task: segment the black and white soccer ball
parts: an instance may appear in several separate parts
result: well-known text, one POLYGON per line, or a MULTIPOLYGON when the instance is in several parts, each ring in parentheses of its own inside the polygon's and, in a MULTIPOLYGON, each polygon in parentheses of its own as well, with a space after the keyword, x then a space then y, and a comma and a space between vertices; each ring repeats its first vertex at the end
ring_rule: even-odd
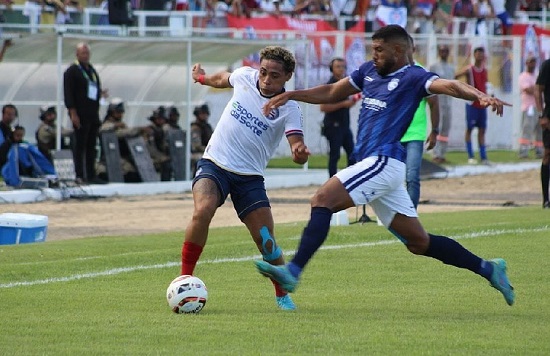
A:
POLYGON ((168 303, 172 311, 179 314, 198 313, 203 309, 206 303, 208 296, 207 288, 203 281, 197 277, 189 275, 183 275, 174 279, 167 288, 167 292, 166 294, 168 303))

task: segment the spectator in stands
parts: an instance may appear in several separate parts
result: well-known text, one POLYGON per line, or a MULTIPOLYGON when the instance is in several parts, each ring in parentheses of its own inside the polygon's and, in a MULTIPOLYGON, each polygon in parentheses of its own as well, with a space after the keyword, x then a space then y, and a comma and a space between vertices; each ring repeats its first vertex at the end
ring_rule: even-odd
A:
MULTIPOLYGON (((123 120, 125 112, 124 102, 119 98, 113 98, 110 102, 104 119, 99 131, 100 134, 106 132, 113 132, 117 135, 120 157, 120 163, 125 182, 141 182, 140 176, 137 170, 126 140, 128 138, 139 136, 143 133, 143 128, 129 128, 123 120)), ((97 173, 99 177, 108 181, 105 153, 102 151, 100 159, 97 166, 97 173)))
POLYGON ((452 21, 453 0, 438 0, 436 3, 436 8, 434 14, 434 23, 435 27, 434 31, 437 33, 441 33, 448 34, 450 29, 450 25, 452 21))
POLYGON ((256 0, 233 0, 238 8, 238 13, 248 18, 252 17, 252 12, 260 10, 260 6, 258 1, 256 0))
POLYGON ((173 0, 172 3, 172 9, 176 11, 188 11, 190 10, 189 5, 189 1, 187 0, 173 0))
POLYGON ((91 51, 88 43, 82 42, 76 46, 76 61, 64 72, 64 99, 74 130, 73 141, 72 145, 75 169, 77 180, 84 182, 100 184, 105 182, 97 178, 95 172, 96 157, 97 155, 96 146, 99 128, 101 124, 99 117, 99 107, 100 97, 108 97, 107 90, 102 89, 101 82, 98 74, 90 62, 91 51))
POLYGON ((474 14, 477 19, 476 21, 475 34, 482 36, 488 36, 489 32, 486 19, 494 17, 494 13, 492 5, 490 0, 476 0, 473 4, 474 14))
POLYGON ((267 14, 272 15, 276 17, 280 16, 284 14, 290 14, 294 11, 294 6, 289 1, 285 0, 260 0, 260 7, 261 11, 267 14))
POLYGON ((381 0, 380 4, 377 7, 375 16, 379 26, 382 27, 388 25, 398 25, 403 28, 406 28, 407 24, 407 20, 408 12, 406 4, 404 0, 381 0))
POLYGON ((506 8, 506 0, 489 0, 492 5, 495 16, 499 19, 501 23, 500 32, 503 35, 507 35, 511 34, 511 30, 512 24, 511 17, 506 8))
MULTIPOLYGON (((56 140, 57 130, 56 123, 57 115, 55 106, 44 106, 40 108, 40 117, 41 123, 38 128, 35 135, 36 136, 37 146, 40 151, 49 161, 53 163, 52 151, 56 150, 56 140)), ((63 128, 61 134, 63 138, 67 138, 72 134, 72 130, 63 128)), ((64 140, 61 140, 61 148, 69 148, 65 143, 64 145, 64 140)))
POLYGON ((331 14, 330 4, 331 3, 323 0, 296 0, 296 3, 293 12, 297 14, 315 14, 322 15, 331 14))
POLYGON ((12 124, 18 116, 18 112, 16 107, 12 104, 7 104, 2 107, 2 118, 0 122, 0 168, 6 163, 9 150, 14 140, 12 124))
MULTIPOLYGON (((472 130, 477 127, 478 131, 478 142, 480 159, 482 164, 490 164, 487 158, 485 140, 485 136, 487 125, 487 110, 477 100, 470 104, 466 104, 466 125, 465 140, 469 164, 477 164, 477 161, 474 157, 474 153, 471 139, 472 130)), ((484 47, 478 47, 474 49, 474 64, 467 66, 456 73, 455 78, 465 77, 467 83, 484 93, 487 93, 488 73, 485 64, 486 59, 484 47)))
MULTIPOLYGON (((439 164, 447 163, 446 158, 446 154, 448 146, 452 115, 452 97, 445 95, 438 95, 439 109, 439 115, 440 119, 439 124, 439 132, 437 136, 437 141, 433 153, 433 162, 439 164)), ((438 49, 439 61, 430 67, 430 71, 438 74, 440 78, 447 79, 454 79, 456 69, 452 64, 448 62, 449 52, 449 47, 446 45, 440 45, 438 49)))
POLYGON ((210 111, 207 104, 203 104, 203 105, 196 107, 193 112, 195 120, 191 125, 191 162, 192 176, 194 176, 196 172, 196 164, 202 157, 208 143, 213 133, 213 129, 208 122, 210 115, 210 111))
MULTIPOLYGON (((451 13, 453 17, 462 18, 459 24, 459 28, 458 32, 463 35, 466 31, 469 19, 475 18, 474 8, 474 4, 473 6, 472 0, 455 0, 451 13)), ((452 27, 456 25, 455 21, 449 24, 449 33, 453 33, 452 27)))
POLYGON ((535 71, 537 63, 537 58, 531 55, 526 59, 525 66, 525 70, 519 75, 519 85, 521 92, 522 130, 519 142, 520 146, 519 151, 519 158, 522 159, 528 158, 531 146, 535 147, 535 153, 537 158, 543 158, 542 128, 539 124, 536 106, 535 93, 536 76, 535 71))
POLYGON ((166 142, 167 142, 163 128, 167 121, 165 106, 159 106, 153 113, 153 114, 149 119, 151 123, 145 130, 145 140, 154 165, 157 172, 160 173, 161 181, 171 181, 171 163, 166 142))
POLYGON ((411 5, 411 14, 414 18, 413 32, 418 33, 429 33, 433 32, 433 22, 435 18, 436 0, 414 0, 411 5))

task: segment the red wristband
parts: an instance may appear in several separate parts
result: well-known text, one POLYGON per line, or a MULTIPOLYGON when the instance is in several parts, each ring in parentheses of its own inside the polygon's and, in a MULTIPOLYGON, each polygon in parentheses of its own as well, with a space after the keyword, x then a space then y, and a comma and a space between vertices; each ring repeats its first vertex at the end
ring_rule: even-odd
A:
POLYGON ((205 76, 206 75, 202 74, 198 76, 197 82, 198 82, 202 85, 206 84, 205 83, 205 76))

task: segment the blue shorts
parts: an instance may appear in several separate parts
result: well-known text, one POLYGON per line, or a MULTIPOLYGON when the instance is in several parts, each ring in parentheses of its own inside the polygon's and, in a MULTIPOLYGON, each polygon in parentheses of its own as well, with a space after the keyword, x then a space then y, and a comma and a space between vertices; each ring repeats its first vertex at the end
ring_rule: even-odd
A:
POLYGON ((486 108, 477 108, 471 105, 466 104, 466 118, 467 130, 472 130, 475 126, 484 130, 487 126, 487 112, 486 108))
POLYGON ((230 193, 231 199, 238 216, 241 221, 251 212, 262 207, 270 207, 270 205, 265 188, 264 177, 259 175, 241 175, 230 172, 218 166, 211 161, 206 159, 200 159, 197 164, 197 173, 192 182, 193 186, 199 179, 206 178, 213 180, 216 184, 220 193, 221 198, 218 206, 222 206, 230 193))

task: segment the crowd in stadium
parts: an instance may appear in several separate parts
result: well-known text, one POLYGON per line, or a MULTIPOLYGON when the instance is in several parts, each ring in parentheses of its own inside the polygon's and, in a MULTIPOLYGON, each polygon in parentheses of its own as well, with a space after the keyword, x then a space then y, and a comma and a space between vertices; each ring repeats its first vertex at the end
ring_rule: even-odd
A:
MULTIPOLYGON (((393 24, 404 25, 410 32, 423 33, 448 33, 454 17, 464 21, 460 24, 462 32, 469 19, 474 22, 476 31, 480 30, 506 34, 514 18, 540 20, 542 10, 548 7, 545 0, 354 0, 350 1, 340 0, 167 0, 128 0, 128 7, 133 11, 192 11, 203 14, 209 18, 223 17, 229 15, 242 17, 271 16, 284 16, 299 17, 317 16, 334 23, 341 17, 361 18, 366 21, 366 31, 375 30, 382 25, 393 24), (494 19, 497 24, 496 29, 486 29, 488 19, 494 19)), ((40 24, 57 24, 80 23, 82 18, 78 15, 86 8, 94 8, 109 11, 108 0, 0 0, 0 7, 5 14, 0 16, 0 21, 10 23, 9 12, 13 9, 22 7, 22 14, 26 16, 37 16, 40 24)), ((108 17, 104 15, 96 19, 97 24, 109 24, 108 17)), ((162 26, 162 21, 152 21, 147 25, 162 26)))

